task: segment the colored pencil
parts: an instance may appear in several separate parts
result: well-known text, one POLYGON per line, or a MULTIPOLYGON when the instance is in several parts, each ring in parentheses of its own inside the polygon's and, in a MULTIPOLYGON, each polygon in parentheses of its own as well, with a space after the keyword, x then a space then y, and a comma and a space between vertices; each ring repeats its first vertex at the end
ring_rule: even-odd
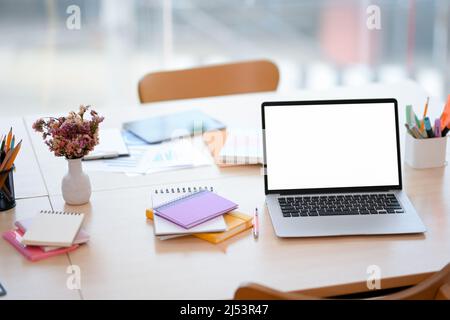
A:
POLYGON ((12 137, 12 127, 11 127, 9 132, 7 136, 6 143, 6 151, 9 151, 10 149, 10 145, 12 137))

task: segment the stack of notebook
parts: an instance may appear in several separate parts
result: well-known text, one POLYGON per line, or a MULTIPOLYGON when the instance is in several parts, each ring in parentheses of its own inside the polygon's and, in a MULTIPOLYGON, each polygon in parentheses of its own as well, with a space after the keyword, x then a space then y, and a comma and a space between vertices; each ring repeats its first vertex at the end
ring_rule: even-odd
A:
POLYGON ((148 209, 146 213, 147 218, 154 220, 155 235, 162 240, 188 235, 192 235, 213 243, 217 243, 225 240, 234 235, 252 227, 252 217, 245 215, 234 210, 239 206, 237 204, 215 193, 212 188, 205 188, 167 188, 164 190, 156 190, 152 195, 153 209, 148 209))
POLYGON ((7 241, 23 255, 28 259, 32 261, 36 261, 75 250, 81 245, 85 243, 89 240, 89 236, 81 227, 84 218, 84 214, 67 212, 47 211, 42 210, 34 218, 16 221, 14 230, 7 231, 3 234, 3 238, 7 241))

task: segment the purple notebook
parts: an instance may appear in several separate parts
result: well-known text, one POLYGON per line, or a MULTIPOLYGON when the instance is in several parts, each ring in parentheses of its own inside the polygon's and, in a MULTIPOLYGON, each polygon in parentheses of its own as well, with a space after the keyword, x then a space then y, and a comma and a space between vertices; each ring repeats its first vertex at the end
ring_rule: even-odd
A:
POLYGON ((216 217, 224 214, 237 208, 238 205, 212 192, 205 190, 187 195, 170 202, 154 208, 154 213, 184 228, 188 229, 216 217))

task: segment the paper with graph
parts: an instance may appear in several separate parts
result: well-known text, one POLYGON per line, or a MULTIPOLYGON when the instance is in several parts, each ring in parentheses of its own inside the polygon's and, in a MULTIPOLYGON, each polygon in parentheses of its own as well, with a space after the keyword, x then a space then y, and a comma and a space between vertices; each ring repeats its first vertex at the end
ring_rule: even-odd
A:
POLYGON ((208 165, 212 164, 212 159, 204 148, 202 144, 197 143, 194 139, 181 139, 159 144, 142 144, 128 145, 130 155, 127 157, 121 157, 113 159, 107 159, 82 163, 87 171, 120 172, 130 174, 146 174, 176 169, 208 165))

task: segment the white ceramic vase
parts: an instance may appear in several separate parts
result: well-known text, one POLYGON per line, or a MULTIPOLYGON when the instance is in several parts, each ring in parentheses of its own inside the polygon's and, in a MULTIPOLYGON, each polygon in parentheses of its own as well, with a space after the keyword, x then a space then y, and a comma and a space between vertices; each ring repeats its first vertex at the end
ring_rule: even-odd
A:
POLYGON ((72 205, 81 205, 89 202, 91 194, 91 187, 90 180, 87 174, 84 173, 82 169, 82 163, 81 159, 67 159, 68 165, 68 173, 63 177, 62 184, 62 194, 64 199, 67 204, 72 205))

